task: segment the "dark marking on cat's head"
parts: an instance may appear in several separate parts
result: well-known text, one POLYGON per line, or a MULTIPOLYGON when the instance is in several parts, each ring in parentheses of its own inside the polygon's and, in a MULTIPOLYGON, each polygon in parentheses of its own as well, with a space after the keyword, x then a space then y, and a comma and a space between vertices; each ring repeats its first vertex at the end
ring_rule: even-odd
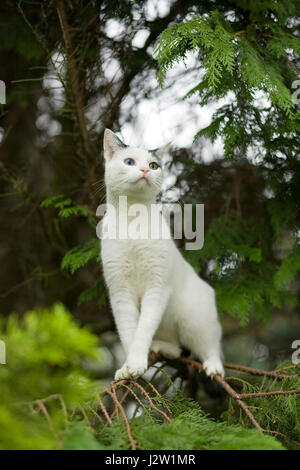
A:
POLYGON ((157 161, 161 163, 162 162, 162 158, 163 156, 167 151, 171 144, 171 142, 170 142, 167 144, 152 150, 149 150, 149 151, 157 160, 157 161))
POLYGON ((153 160, 160 164, 162 163, 161 159, 158 154, 159 153, 157 153, 159 149, 152 149, 154 150, 149 150, 149 153, 151 153, 153 160))

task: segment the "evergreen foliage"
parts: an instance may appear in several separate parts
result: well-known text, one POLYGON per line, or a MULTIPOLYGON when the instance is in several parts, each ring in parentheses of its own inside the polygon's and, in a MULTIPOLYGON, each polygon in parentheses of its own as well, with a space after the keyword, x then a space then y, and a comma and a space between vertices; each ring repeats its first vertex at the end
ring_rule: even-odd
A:
MULTIPOLYGON (((69 271, 73 276, 76 271, 84 266, 92 260, 94 260, 99 263, 100 259, 100 255, 99 240, 96 238, 90 238, 84 243, 72 248, 66 252, 61 261, 61 269, 69 271)), ((67 197, 63 194, 60 194, 43 200, 40 205, 43 208, 54 208, 57 212, 58 217, 61 219, 67 218, 71 216, 83 216, 86 222, 91 228, 95 229, 97 219, 87 206, 83 206, 74 204, 71 198, 67 197)), ((78 304, 82 303, 98 297, 98 306, 101 306, 105 302, 106 294, 104 284, 102 280, 97 280, 95 284, 82 291, 78 298, 78 304), (102 294, 100 289, 100 285, 102 288, 102 294)))
MULTIPOLYGON (((299 449, 300 431, 299 411, 300 403, 299 396, 295 395, 278 395, 265 398, 255 397, 247 399, 247 404, 251 409, 256 419, 264 429, 271 430, 276 433, 282 433, 278 436, 289 449, 299 449)), ((277 390, 284 391, 300 388, 300 378, 299 373, 290 378, 283 380, 279 387, 278 380, 265 379, 258 383, 254 383, 238 378, 233 379, 241 384, 241 393, 264 393, 273 392, 277 390)), ((249 420, 238 411, 233 399, 231 400, 228 409, 223 416, 227 423, 239 422, 243 425, 250 425, 249 420)), ((282 367, 292 367, 292 365, 287 361, 278 365, 278 370, 282 367)))
MULTIPOLYGON (((152 417, 145 414, 130 421, 133 436, 139 449, 196 450, 234 450, 238 449, 279 450, 285 448, 272 437, 262 434, 255 429, 247 430, 238 425, 229 425, 209 419, 195 402, 178 395, 171 399, 164 398, 163 402, 171 408, 174 419, 171 423, 162 423, 152 417)), ((104 449, 113 449, 117 447, 121 449, 129 449, 130 445, 124 424, 121 419, 115 419, 113 425, 106 428, 104 432, 99 433, 99 438, 104 449)))
POLYGON ((34 413, 30 407, 35 401, 53 396, 49 408, 54 427, 65 427, 65 418, 62 406, 68 406, 71 413, 73 408, 88 400, 95 391, 99 389, 99 382, 94 380, 82 367, 83 360, 89 360, 99 357, 98 340, 87 328, 79 328, 72 316, 61 304, 57 304, 50 308, 38 309, 34 311, 27 312, 21 320, 15 315, 10 315, 6 321, 1 319, 0 339, 6 343, 6 364, 0 366, 1 393, 0 418, 0 449, 45 449, 57 447, 57 442, 53 435, 52 429, 45 415, 41 416, 34 413))
MULTIPOLYGON (((300 200, 298 191, 300 168, 299 156, 300 122, 299 106, 292 100, 293 84, 300 73, 299 63, 300 40, 297 28, 300 11, 300 2, 281 1, 251 2, 237 0, 230 3, 218 1, 199 6, 199 13, 190 16, 188 20, 174 24, 162 32, 155 46, 155 55, 159 68, 157 76, 161 86, 166 79, 168 70, 177 62, 186 62, 189 54, 195 55, 203 73, 198 84, 191 83, 191 90, 185 98, 196 95, 201 106, 213 103, 219 103, 210 124, 196 133, 195 140, 205 138, 214 141, 221 137, 228 170, 235 174, 232 188, 225 190, 214 181, 219 175, 211 171, 209 182, 202 175, 203 165, 190 158, 175 183, 183 186, 181 196, 185 202, 203 202, 209 206, 209 193, 213 194, 212 185, 219 191, 219 213, 206 226, 204 247, 201 251, 188 253, 188 258, 195 268, 211 281, 216 289, 220 311, 239 318, 241 325, 247 325, 251 314, 267 322, 274 309, 298 304, 299 292, 291 291, 291 284, 300 271, 299 258, 300 200), (255 174, 250 185, 242 176, 247 167, 255 174), (246 185, 252 193, 252 200, 246 200, 246 185), (260 187, 262 177, 265 183, 260 187), (282 255, 278 254, 281 246, 282 255)), ((174 165, 181 161, 180 154, 174 165)))
MULTIPOLYGON (((79 328, 70 314, 60 303, 51 308, 27 312, 21 321, 12 314, 6 322, 1 322, 1 336, 7 345, 7 365, 0 368, 1 383, 0 430, 1 449, 130 449, 130 444, 121 416, 116 416, 110 426, 105 425, 97 405, 97 397, 101 390, 99 382, 93 379, 82 366, 83 361, 99 357, 98 339, 85 328, 79 328)), ((160 395, 152 398, 158 409, 169 409, 173 418, 171 422, 163 421, 161 414, 143 404, 144 412, 141 416, 130 420, 132 433, 139 449, 282 449, 283 447, 278 440, 253 429, 247 430, 237 423, 216 422, 204 414, 199 405, 194 401, 183 397, 168 379, 173 391, 170 397, 160 395)), ((299 436, 299 424, 292 413, 296 404, 295 397, 281 397, 277 405, 285 408, 283 428, 297 438, 299 436)), ((266 421, 273 420, 276 408, 272 402, 267 402, 259 411, 266 421), (275 411, 271 413, 271 406, 275 411)), ((293 384, 299 386, 298 378, 293 384)), ((247 392, 251 387, 247 383, 247 392)))
MULTIPOLYGON (((277 311, 288 324, 290 312, 299 309, 300 162, 299 157, 300 125, 299 105, 294 103, 292 94, 300 73, 299 0, 171 1, 169 13, 151 18, 146 13, 148 2, 109 1, 31 2, 8 0, 1 6, 0 31, 1 78, 7 85, 7 107, 0 105, 1 169, 2 237, 0 251, 2 265, 0 339, 6 343, 7 365, 0 365, 0 449, 130 449, 131 443, 122 416, 118 412, 109 427, 99 406, 99 397, 113 415, 113 405, 102 386, 88 370, 89 361, 99 358, 98 338, 86 328, 79 327, 74 317, 93 324, 96 332, 111 328, 107 297, 99 263, 99 242, 95 234, 95 208, 104 197, 103 172, 101 149, 104 129, 108 127, 116 131, 134 120, 134 113, 123 116, 122 105, 128 97, 138 102, 157 93, 151 78, 156 70, 159 83, 163 86, 172 67, 179 62, 187 63, 191 53, 197 58, 200 72, 184 98, 202 106, 218 104, 210 123, 196 134, 193 149, 174 149, 169 168, 174 173, 183 203, 205 203, 205 243, 201 251, 183 253, 197 271, 215 287, 220 313, 233 317, 243 326, 249 325, 251 319, 267 322, 277 311), (223 142, 223 157, 205 164, 201 154, 204 144, 218 140, 223 142), (141 48, 133 44, 139 30, 149 33, 141 48), (114 76, 107 72, 107 53, 117 71, 114 76), (109 33, 112 20, 120 26, 120 32, 112 37, 109 33), (69 309, 60 304, 33 310, 34 305, 51 305, 60 298, 69 309), (151 53, 153 45, 156 63, 151 53)), ((147 403, 135 387, 124 406, 129 418, 131 431, 139 449, 300 449, 299 394, 248 398, 247 403, 262 428, 279 433, 275 436, 259 433, 232 398, 227 409, 216 421, 204 412, 199 393, 194 391, 192 400, 186 398, 167 380, 173 392, 151 398, 159 410, 172 410, 173 421, 168 422, 147 403), (141 416, 132 417, 132 406, 141 400, 141 416)), ((300 387, 298 368, 288 362, 277 366, 295 376, 281 381, 265 378, 257 380, 239 373, 227 381, 243 393, 286 392, 300 387)), ((180 370, 183 378, 192 381, 186 370, 180 370)), ((197 374, 196 385, 198 392, 203 385, 197 374)), ((123 384, 117 391, 118 397, 127 385, 123 384)))
POLYGON ((96 258, 99 262, 99 243, 97 239, 90 239, 82 245, 73 248, 65 254, 62 260, 62 264, 61 265, 63 269, 69 269, 72 275, 78 269, 86 264, 89 260, 96 258))

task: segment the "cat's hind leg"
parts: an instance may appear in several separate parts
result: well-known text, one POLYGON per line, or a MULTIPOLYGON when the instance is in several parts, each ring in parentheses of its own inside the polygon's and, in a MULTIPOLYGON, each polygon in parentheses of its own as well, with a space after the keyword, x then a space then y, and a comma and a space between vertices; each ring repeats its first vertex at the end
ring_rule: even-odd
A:
POLYGON ((188 343, 185 343, 195 357, 201 360, 203 365, 204 370, 208 376, 220 375, 224 378, 224 370, 222 361, 221 340, 221 329, 217 319, 204 329, 200 327, 194 329, 193 336, 194 334, 193 340, 188 343))
POLYGON ((208 376, 218 375, 224 376, 224 370, 222 362, 222 357, 221 340, 222 332, 218 317, 213 291, 212 289, 207 292, 206 299, 200 298, 196 295, 190 298, 185 307, 186 309, 185 315, 181 317, 179 332, 180 336, 180 343, 191 351, 192 355, 199 359, 202 362, 204 370, 208 376))
POLYGON ((211 377, 215 375, 220 375, 224 378, 224 370, 221 358, 218 356, 211 356, 203 362, 203 368, 207 375, 211 377))
POLYGON ((193 329, 193 337, 189 334, 181 334, 181 343, 190 350, 193 356, 194 356, 202 361, 203 368, 207 375, 211 377, 218 374, 224 377, 224 370, 222 362, 222 354, 220 340, 221 342, 221 335, 218 323, 210 326, 203 331, 203 329, 198 327, 193 329))
POLYGON ((168 359, 175 359, 181 356, 181 348, 179 344, 177 344, 169 342, 162 340, 156 339, 154 340, 153 340, 151 345, 150 350, 156 353, 160 353, 165 357, 168 359))

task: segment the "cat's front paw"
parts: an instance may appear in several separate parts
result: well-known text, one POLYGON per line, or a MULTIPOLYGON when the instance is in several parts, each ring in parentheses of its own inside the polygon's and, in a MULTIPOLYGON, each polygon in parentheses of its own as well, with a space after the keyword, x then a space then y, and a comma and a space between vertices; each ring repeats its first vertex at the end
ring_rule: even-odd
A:
POLYGON ((203 368, 207 375, 211 377, 215 375, 220 375, 224 378, 224 370, 222 362, 218 357, 212 357, 203 362, 203 368))
POLYGON ((122 380, 135 379, 141 376, 146 372, 147 368, 147 363, 130 362, 126 362, 120 369, 116 371, 115 376, 115 380, 117 381, 122 380))

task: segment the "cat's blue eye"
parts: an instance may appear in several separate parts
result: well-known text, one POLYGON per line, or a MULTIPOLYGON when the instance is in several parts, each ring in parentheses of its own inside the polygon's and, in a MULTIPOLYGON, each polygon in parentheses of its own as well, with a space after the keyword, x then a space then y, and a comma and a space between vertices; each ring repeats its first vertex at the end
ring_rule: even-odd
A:
POLYGON ((131 158, 127 158, 124 160, 124 164, 129 165, 127 166, 131 166, 135 165, 135 160, 131 158))

